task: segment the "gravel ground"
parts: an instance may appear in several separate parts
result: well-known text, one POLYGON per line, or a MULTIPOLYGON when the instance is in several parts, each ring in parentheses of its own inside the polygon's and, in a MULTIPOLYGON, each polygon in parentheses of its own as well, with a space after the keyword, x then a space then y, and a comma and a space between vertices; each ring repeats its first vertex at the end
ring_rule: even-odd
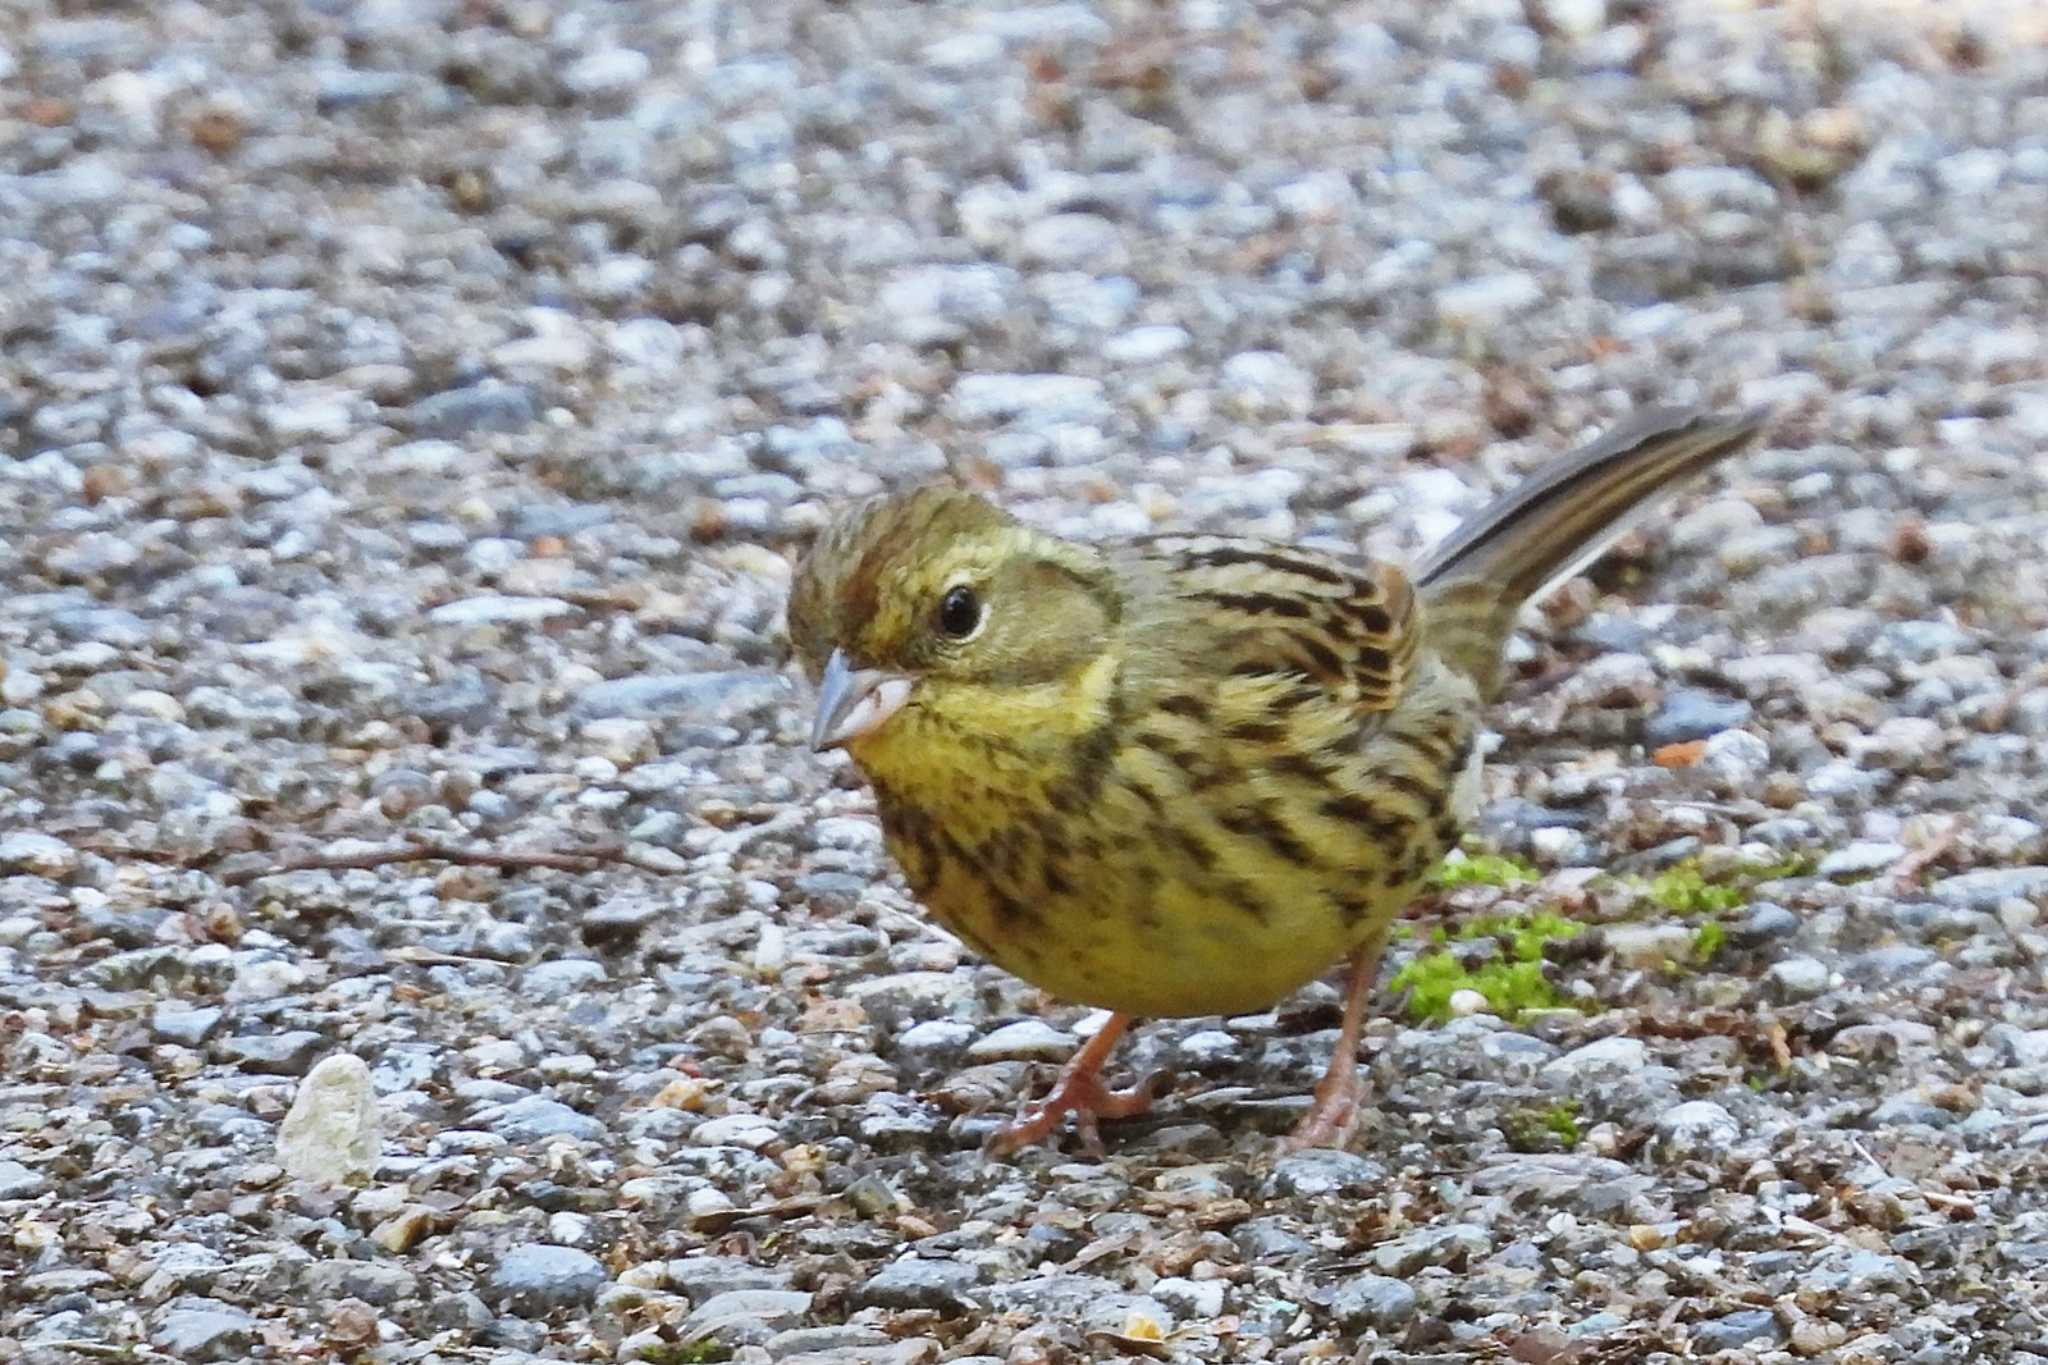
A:
POLYGON ((2048 829, 2048 469, 2047 309, 2048 61, 2039 6, 1659 5, 1650 0, 901 4, 878 0, 391 0, 123 5, 21 0, 0 11, 0 1360, 1048 1362, 1095 1360, 2048 1360, 2048 829), (1530 622, 1498 728, 1482 847, 1534 863, 1541 880, 1446 891, 1438 921, 1550 909, 1600 926, 1546 950, 1564 1009, 1377 1023, 1367 1044, 1381 1103, 1350 1154, 1272 1155, 1326 1054, 1337 1014, 1327 986, 1259 1017, 1151 1024, 1123 1060, 1178 1073, 1156 1116, 1113 1126, 1099 1160, 1072 1144, 993 1163, 976 1146, 1091 1022, 967 956, 907 901, 853 774, 800 748, 805 703, 777 637, 788 559, 840 498, 950 469, 1045 526, 1082 535, 1199 525, 1408 554, 1512 474, 1641 402, 1772 403, 1771 439, 1530 622), (363 1060, 383 1114, 382 1161, 342 1189, 288 1176, 277 1140, 301 1077, 339 1051, 363 1060), (404 837, 519 853, 599 852, 560 869, 379 860, 404 837), (314 853, 364 866, 279 873, 314 853))

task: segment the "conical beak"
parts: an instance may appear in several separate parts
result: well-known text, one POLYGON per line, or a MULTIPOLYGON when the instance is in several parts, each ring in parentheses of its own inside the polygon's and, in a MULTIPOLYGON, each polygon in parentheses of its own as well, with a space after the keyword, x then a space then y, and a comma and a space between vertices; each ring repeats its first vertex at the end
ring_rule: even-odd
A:
POLYGON ((820 679, 816 713, 810 739, 814 752, 842 746, 879 728, 906 703, 912 687, 912 679, 880 670, 850 668, 842 651, 834 650, 820 679))

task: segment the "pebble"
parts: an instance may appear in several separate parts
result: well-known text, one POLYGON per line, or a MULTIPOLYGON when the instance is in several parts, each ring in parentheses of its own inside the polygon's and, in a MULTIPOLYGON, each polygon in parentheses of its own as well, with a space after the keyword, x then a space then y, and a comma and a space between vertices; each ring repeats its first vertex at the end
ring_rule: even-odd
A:
POLYGON ((294 1179, 339 1186, 374 1174, 382 1156, 382 1126, 368 1065, 355 1055, 339 1053, 324 1058, 306 1074, 281 1125, 278 1140, 278 1160, 294 1179))
POLYGON ((1773 964, 1765 974, 1765 984, 1772 997, 1783 1003, 1795 1003, 1814 999, 1826 992, 1830 985, 1831 973, 1827 966, 1814 958, 1801 956, 1785 959, 1773 964))
POLYGON ((1701 770, 1719 779, 1731 789, 1741 790, 1753 788, 1770 769, 1770 748, 1764 740, 1747 731, 1730 729, 1716 734, 1706 740, 1698 761, 1701 770))
POLYGON ((1348 1279, 1338 1288, 1330 1303, 1330 1313, 1339 1325, 1349 1331, 1395 1332, 1408 1326, 1417 1317, 1419 1300, 1415 1289, 1403 1280, 1385 1275, 1365 1274, 1348 1279))
POLYGON ((32 1199, 48 1188, 48 1181, 43 1175, 20 1162, 11 1160, 0 1160, 0 1201, 32 1199))
POLYGON ((1710 1157, 1735 1143, 1743 1134, 1740 1125, 1723 1106, 1708 1100, 1693 1100, 1673 1106, 1658 1117, 1655 1124, 1657 1153, 1666 1162, 1710 1157))
POLYGON ((1723 697, 1700 689, 1678 688, 1666 693, 1660 706, 1645 723, 1644 741, 1652 747, 1708 738, 1746 724, 1754 714, 1754 707, 1744 699, 1723 697))
POLYGON ((289 1076, 307 1076, 320 1052, 328 1045, 321 1034, 303 1030, 292 1030, 276 1034, 246 1035, 227 1038, 220 1045, 221 1052, 235 1065, 252 1073, 289 1076))
POLYGON ((78 854, 67 844, 51 835, 22 831, 0 836, 0 868, 54 878, 68 877, 78 864, 78 854))
POLYGON ((557 618, 579 615, 581 610, 570 603, 556 598, 536 596, 481 595, 443 604, 426 613, 428 621, 436 625, 469 627, 492 625, 534 624, 557 618))
POLYGON ((980 1274, 972 1265, 950 1260, 931 1260, 910 1256, 888 1263, 856 1290, 856 1300, 870 1307, 898 1310, 926 1309, 947 1313, 959 1312, 969 1304, 968 1295, 980 1281, 980 1274))
POLYGON ((1647 1063, 1647 1051, 1641 1040, 1620 1036, 1613 1036, 1587 1043, 1546 1063, 1541 1072, 1546 1078, 1567 1084, 1616 1074, 1638 1071, 1647 1063))
POLYGON ((1878 841, 1860 841, 1832 852, 1822 859, 1816 868, 1817 875, 1830 878, 1859 878, 1883 872, 1898 864, 1908 851, 1897 843, 1878 841))
POLYGON ((247 1313, 214 1300, 183 1298, 174 1301, 158 1315, 149 1340, 154 1347, 175 1359, 197 1361, 227 1361, 247 1359, 256 1340, 257 1320, 247 1313))
POLYGON ((501 1257, 482 1284, 485 1295, 502 1310, 529 1317, 542 1317, 559 1310, 589 1304, 610 1279, 601 1261, 587 1252, 574 1248, 541 1244, 528 1244, 512 1247, 501 1257))
POLYGON ((1074 1035, 1054 1028, 1038 1019, 1025 1019, 1003 1026, 973 1042, 967 1049, 968 1059, 976 1061, 1019 1060, 1026 1061, 1065 1061, 1079 1045, 1074 1035))

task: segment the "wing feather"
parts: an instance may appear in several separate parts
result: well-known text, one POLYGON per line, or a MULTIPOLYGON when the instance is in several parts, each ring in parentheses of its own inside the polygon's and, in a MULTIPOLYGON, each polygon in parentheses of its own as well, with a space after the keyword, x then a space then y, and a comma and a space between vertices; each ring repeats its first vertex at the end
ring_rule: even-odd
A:
POLYGON ((1199 662, 1205 673, 1308 681, 1355 716, 1392 709, 1404 690, 1417 652, 1420 634, 1416 594, 1408 577, 1398 566, 1370 560, 1347 561, 1269 542, 1217 536, 1167 536, 1138 541, 1131 550, 1176 602, 1177 613, 1200 619, 1199 637, 1210 654, 1199 662))

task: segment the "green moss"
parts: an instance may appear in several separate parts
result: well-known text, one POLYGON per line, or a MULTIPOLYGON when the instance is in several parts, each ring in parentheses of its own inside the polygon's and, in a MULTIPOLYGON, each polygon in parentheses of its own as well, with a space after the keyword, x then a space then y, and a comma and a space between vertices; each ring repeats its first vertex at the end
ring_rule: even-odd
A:
MULTIPOLYGON (((1502 941, 1502 955, 1469 969, 1450 948, 1438 948, 1421 953, 1397 971, 1391 983, 1394 991, 1408 990, 1408 1013, 1417 1020, 1442 1021, 1450 1016, 1450 999, 1458 990, 1475 990, 1487 1000, 1490 1012, 1510 1021, 1530 1009, 1556 1008, 1567 1004, 1541 970, 1544 946, 1551 941, 1573 937, 1583 929, 1579 923, 1554 914, 1540 912, 1528 915, 1483 917, 1460 926, 1456 938, 1467 941, 1490 937, 1502 941)), ((1436 943, 1448 942, 1441 928, 1431 935, 1436 943)))
POLYGON ((1810 860, 1795 855, 1770 866, 1740 870, 1731 881, 1708 882, 1695 859, 1681 861, 1640 885, 1648 899, 1661 908, 1677 914, 1690 915, 1699 914, 1716 915, 1737 909, 1749 903, 1754 887, 1761 883, 1806 874, 1811 868, 1810 860))
POLYGON ((654 1346, 639 1353, 635 1358, 650 1365, 713 1365, 731 1360, 733 1353, 730 1347, 711 1339, 702 1339, 694 1341, 654 1346))
POLYGON ((1469 853, 1451 857, 1440 864, 1429 880, 1429 885, 1436 889, 1450 889, 1470 885, 1508 886, 1536 880, 1541 875, 1532 864, 1503 855, 1488 853, 1469 853))
POLYGON ((1575 1100, 1564 1100, 1545 1108, 1529 1108, 1512 1111, 1503 1116, 1502 1127, 1512 1149, 1524 1152, 1570 1151, 1580 1142, 1579 1107, 1575 1100))
POLYGON ((1709 919, 1697 928, 1694 935, 1693 954, 1695 962, 1702 965, 1711 962, 1725 944, 1727 931, 1719 921, 1709 919))
POLYGON ((1746 887, 1706 882, 1695 863, 1685 862, 1668 869, 1650 880, 1644 888, 1646 896, 1659 906, 1676 914, 1718 914, 1746 905, 1750 895, 1746 887))

